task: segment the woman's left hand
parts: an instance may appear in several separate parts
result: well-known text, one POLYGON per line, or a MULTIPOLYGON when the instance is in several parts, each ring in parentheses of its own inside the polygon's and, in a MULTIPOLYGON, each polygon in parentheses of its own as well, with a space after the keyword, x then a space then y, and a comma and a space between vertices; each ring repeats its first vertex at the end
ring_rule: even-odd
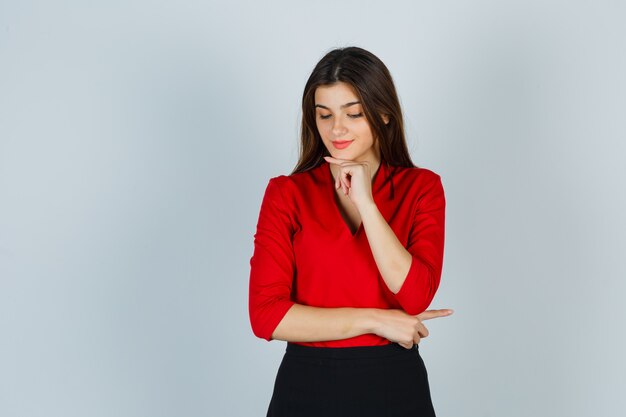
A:
POLYGON ((368 204, 374 202, 372 195, 371 182, 371 168, 368 162, 360 162, 325 156, 324 159, 328 162, 339 166, 339 174, 335 181, 335 189, 341 186, 343 191, 357 207, 361 207, 362 204, 368 204))

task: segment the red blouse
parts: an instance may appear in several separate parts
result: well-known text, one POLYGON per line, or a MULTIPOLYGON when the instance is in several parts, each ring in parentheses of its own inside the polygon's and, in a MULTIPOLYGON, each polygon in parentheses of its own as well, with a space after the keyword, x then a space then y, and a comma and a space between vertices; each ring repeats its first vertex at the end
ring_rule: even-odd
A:
MULTIPOLYGON (((374 176, 372 186, 373 199, 382 215, 403 245, 413 256, 411 265, 401 289, 395 294, 388 289, 377 268, 362 221, 357 231, 353 234, 339 211, 330 164, 326 162, 306 172, 274 177, 269 180, 261 205, 254 241, 254 251, 250 261, 249 298, 249 314, 252 330, 257 337, 270 341, 273 332, 291 306, 296 303, 320 307, 353 307, 391 309, 402 309, 413 316, 425 311, 430 304, 438 288, 442 271, 444 246, 445 198, 440 176, 427 168, 392 167, 383 161, 374 176)), ((387 339, 371 333, 340 340, 296 343, 303 345, 325 347, 340 347, 391 344, 387 339)))

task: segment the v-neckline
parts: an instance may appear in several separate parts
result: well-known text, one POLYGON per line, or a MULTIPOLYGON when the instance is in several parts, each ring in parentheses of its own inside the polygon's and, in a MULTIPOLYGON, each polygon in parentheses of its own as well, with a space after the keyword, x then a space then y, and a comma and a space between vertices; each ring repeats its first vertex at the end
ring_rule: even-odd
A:
MULTIPOLYGON (((353 233, 345 219, 343 217, 336 192, 334 185, 334 178, 331 171, 329 162, 326 162, 329 181, 330 185, 329 189, 331 193, 332 202, 336 216, 343 225, 344 230, 353 238, 356 238, 360 233, 363 228, 363 222, 361 218, 359 225, 354 233, 353 233)), ((383 169, 384 160, 381 159, 381 161, 377 170, 372 178, 372 195, 375 201, 376 199, 377 188, 380 171, 383 169)))

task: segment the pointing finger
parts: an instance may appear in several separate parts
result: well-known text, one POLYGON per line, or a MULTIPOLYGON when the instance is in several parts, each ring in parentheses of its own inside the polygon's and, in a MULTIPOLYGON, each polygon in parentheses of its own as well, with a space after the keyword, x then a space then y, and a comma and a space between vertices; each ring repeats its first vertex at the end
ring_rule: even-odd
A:
POLYGON ((439 317, 443 317, 451 315, 454 311, 451 309, 440 309, 436 310, 428 310, 423 312, 416 316, 417 317, 421 320, 426 320, 439 317))

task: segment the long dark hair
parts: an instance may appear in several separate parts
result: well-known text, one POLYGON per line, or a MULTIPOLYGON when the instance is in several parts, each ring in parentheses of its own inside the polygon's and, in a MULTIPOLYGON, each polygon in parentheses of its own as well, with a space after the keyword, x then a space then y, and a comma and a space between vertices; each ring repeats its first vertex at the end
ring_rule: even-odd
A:
POLYGON ((302 106, 301 141, 298 161, 292 173, 307 171, 324 163, 323 156, 330 156, 318 132, 315 120, 315 91, 320 86, 325 86, 340 82, 347 83, 353 87, 359 99, 375 140, 379 141, 381 160, 392 166, 416 167, 409 155, 404 132, 404 125, 401 108, 392 78, 387 68, 381 60, 369 51, 354 46, 330 50, 316 65, 306 83, 302 98, 302 106), (386 125, 380 113, 388 115, 390 121, 386 125))

